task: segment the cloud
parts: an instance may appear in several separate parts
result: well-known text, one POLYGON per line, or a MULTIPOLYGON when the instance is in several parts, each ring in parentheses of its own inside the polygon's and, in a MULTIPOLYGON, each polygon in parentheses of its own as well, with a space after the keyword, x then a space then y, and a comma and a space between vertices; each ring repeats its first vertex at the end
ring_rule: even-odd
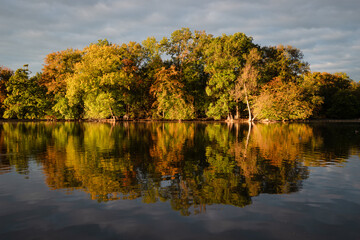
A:
POLYGON ((313 71, 327 71, 332 72, 345 71, 355 80, 360 80, 359 56, 360 52, 360 28, 358 24, 360 20, 360 2, 356 0, 347 0, 289 1, 281 0, 261 1, 213 0, 209 1, 201 0, 170 1, 150 0, 107 0, 103 1, 97 0, 64 0, 60 1, 50 0, 3 0, 0 10, 0 64, 15 69, 20 67, 24 64, 29 64, 34 73, 41 70, 44 57, 52 52, 69 48, 82 48, 93 42, 105 38, 115 43, 134 41, 140 42, 150 36, 158 38, 169 36, 173 31, 182 27, 189 27, 193 30, 203 30, 214 35, 231 34, 238 32, 243 32, 249 36, 254 37, 254 42, 263 45, 275 45, 279 44, 292 45, 302 50, 313 71))

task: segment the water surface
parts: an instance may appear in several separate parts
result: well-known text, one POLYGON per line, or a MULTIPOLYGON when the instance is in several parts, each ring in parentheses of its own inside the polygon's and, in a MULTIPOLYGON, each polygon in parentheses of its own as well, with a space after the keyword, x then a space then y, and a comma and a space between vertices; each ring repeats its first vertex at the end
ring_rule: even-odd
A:
POLYGON ((194 123, 119 123, 114 125, 101 123, 1 123, 0 128, 0 239, 215 239, 360 239, 360 124, 329 123, 323 124, 254 124, 194 123))

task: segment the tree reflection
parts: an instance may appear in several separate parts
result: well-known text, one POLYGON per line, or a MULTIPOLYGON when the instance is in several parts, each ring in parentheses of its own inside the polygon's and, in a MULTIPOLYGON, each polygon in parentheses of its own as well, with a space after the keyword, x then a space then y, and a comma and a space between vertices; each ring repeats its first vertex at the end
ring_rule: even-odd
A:
POLYGON ((241 207, 251 204, 252 198, 262 193, 287 194, 301 190, 303 180, 309 177, 308 166, 324 166, 328 164, 343 164, 350 154, 359 154, 358 145, 360 138, 358 125, 342 125, 338 126, 299 124, 231 124, 173 123, 125 123, 111 124, 87 123, 0 123, 0 173, 6 173, 13 170, 23 174, 28 174, 30 161, 42 166, 47 185, 52 189, 60 189, 70 193, 75 190, 87 192, 92 199, 102 202, 113 200, 141 198, 144 203, 164 202, 169 201, 173 209, 184 215, 201 213, 205 211, 208 204, 223 204, 241 207))

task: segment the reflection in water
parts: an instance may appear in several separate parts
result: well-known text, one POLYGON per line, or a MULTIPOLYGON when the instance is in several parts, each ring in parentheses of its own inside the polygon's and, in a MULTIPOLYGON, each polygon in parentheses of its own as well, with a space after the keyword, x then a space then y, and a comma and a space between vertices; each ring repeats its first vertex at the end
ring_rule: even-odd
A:
POLYGON ((309 177, 308 166, 325 166, 329 164, 343 165, 349 154, 358 154, 360 136, 356 132, 356 127, 346 126, 294 124, 257 124, 253 125, 237 124, 165 123, 119 123, 114 125, 94 123, 2 123, 0 127, 0 174, 16 171, 21 174, 28 174, 30 161, 34 161, 42 167, 47 185, 52 189, 61 189, 71 193, 73 191, 86 191, 92 199, 102 202, 112 200, 141 198, 144 203, 153 203, 159 201, 168 201, 174 210, 180 211, 184 215, 195 214, 205 211, 208 204, 223 204, 241 207, 251 204, 253 197, 263 193, 279 194, 296 192, 301 189, 303 180, 309 177))

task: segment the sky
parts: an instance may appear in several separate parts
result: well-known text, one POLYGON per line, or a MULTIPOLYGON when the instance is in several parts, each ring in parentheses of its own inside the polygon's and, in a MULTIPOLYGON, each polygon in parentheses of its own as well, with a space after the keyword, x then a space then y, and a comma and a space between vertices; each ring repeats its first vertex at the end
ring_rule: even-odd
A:
POLYGON ((25 64, 29 64, 29 68, 33 73, 40 72, 43 66, 45 56, 50 53, 71 48, 82 49, 88 45, 100 39, 108 39, 110 42, 120 44, 132 41, 140 42, 150 36, 154 36, 159 40, 164 37, 170 37, 172 32, 185 26, 193 30, 204 30, 209 34, 216 36, 241 32, 254 38, 254 43, 264 46, 290 45, 300 49, 304 55, 304 60, 309 63, 312 71, 335 73, 336 72, 345 72, 355 81, 360 81, 360 0, 354 0, 180 0, 47 0, 0 0, 0 65, 16 70, 25 64))

